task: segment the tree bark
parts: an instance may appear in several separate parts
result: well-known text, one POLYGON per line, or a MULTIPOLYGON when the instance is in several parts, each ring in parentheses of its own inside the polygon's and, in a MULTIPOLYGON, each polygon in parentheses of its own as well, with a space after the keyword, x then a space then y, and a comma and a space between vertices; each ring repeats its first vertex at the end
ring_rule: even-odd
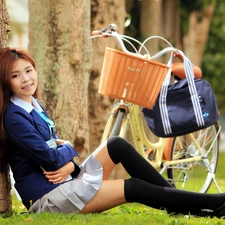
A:
MULTIPOLYGON (((93 54, 92 65, 89 83, 89 113, 90 135, 90 148, 92 151, 99 146, 101 139, 102 134, 112 105, 113 99, 99 94, 98 89, 100 79, 101 71, 104 55, 105 47, 118 48, 118 44, 114 38, 100 38, 96 39, 92 39, 93 47, 93 54)), ((91 0, 91 30, 98 30, 108 26, 112 23, 117 24, 118 28, 117 33, 124 33, 124 25, 123 25, 125 17, 125 4, 124 0, 109 0, 105 1, 97 0, 91 0)))
MULTIPOLYGON (((11 186, 9 172, 9 167, 7 167, 6 170, 2 171, 0 171, 0 214, 12 215, 12 204, 11 195, 10 190, 11 192, 11 186)), ((6 8, 6 4, 5 0, 0 0, 0 50, 5 47, 7 46, 8 35, 10 31, 10 21, 8 13, 6 8)))
MULTIPOLYGON (((143 41, 147 38, 151 36, 161 36, 167 40, 175 47, 181 49, 180 32, 179 6, 179 0, 169 0, 171 1, 163 0, 142 0, 141 3, 140 22, 140 26, 141 40, 143 41)), ((160 48, 164 47, 168 47, 167 43, 156 38, 149 41, 145 45, 150 52, 150 55, 152 55, 159 51, 160 48)), ((158 60, 164 63, 167 63, 167 57, 162 57, 158 60)))
POLYGON ((88 83, 91 64, 92 47, 90 37, 90 0, 78 0, 74 1, 66 0, 60 0, 56 1, 48 0, 29 0, 29 50, 35 59, 37 63, 39 74, 39 78, 41 101, 45 107, 51 118, 55 121, 56 131, 60 138, 71 141, 76 149, 81 153, 80 158, 85 158, 89 153, 89 142, 88 113, 88 83))
MULTIPOLYGON (((90 150, 94 151, 96 147, 98 147, 101 141, 101 137, 106 124, 113 101, 110 97, 103 96, 98 93, 98 88, 100 79, 101 71, 104 55, 105 47, 118 48, 118 44, 114 38, 100 38, 92 40, 93 46, 93 53, 92 66, 91 70, 88 91, 89 89, 89 116, 90 138, 90 150)), ((106 1, 98 0, 91 0, 91 30, 98 30, 107 27, 114 22, 118 27, 117 33, 124 33, 125 9, 125 0, 104 0, 106 1)), ((121 177, 125 176, 126 174, 120 167, 116 167, 111 176, 112 178, 121 177)))
MULTIPOLYGON (((154 1, 156 0, 142 0, 141 3, 140 21, 140 25, 141 41, 143 41, 150 36, 158 35, 162 35, 162 29, 161 25, 162 19, 161 21, 162 13, 161 15, 162 4, 162 0, 154 1)), ((151 55, 155 54, 158 51, 159 41, 158 39, 154 39, 154 41, 148 41, 145 46, 149 50, 151 55)))
POLYGON ((183 38, 184 47, 184 51, 186 55, 192 62, 193 63, 201 68, 201 64, 203 55, 204 47, 206 43, 208 36, 211 21, 214 13, 214 9, 215 9, 213 5, 209 5, 205 7, 202 12, 199 12, 195 11, 190 14, 189 21, 189 27, 188 32, 183 38))
POLYGON ((173 46, 179 49, 183 48, 182 47, 180 35, 180 16, 179 14, 180 0, 174 0, 166 1, 168 0, 163 0, 163 4, 162 7, 163 7, 161 15, 162 17, 162 26, 161 24, 162 29, 162 33, 163 37, 167 39, 173 46))
MULTIPOLYGON (((178 10, 179 4, 178 0, 169 0, 171 1, 163 0, 143 0, 139 3, 141 4, 140 10, 141 8, 140 15, 140 27, 141 41, 145 40, 151 36, 161 36, 167 40, 175 46, 180 46, 179 37, 180 32, 179 26, 180 22, 179 17, 179 8, 178 10)), ((157 38, 148 40, 145 45, 151 55, 153 55, 159 51, 163 47, 169 47, 167 43, 157 38)), ((145 123, 145 131, 150 139, 154 142, 158 141, 158 137, 154 136, 153 134, 145 123)), ((168 62, 169 54, 165 55, 156 60, 165 64, 168 62)), ((142 54, 146 54, 143 51, 142 54)))

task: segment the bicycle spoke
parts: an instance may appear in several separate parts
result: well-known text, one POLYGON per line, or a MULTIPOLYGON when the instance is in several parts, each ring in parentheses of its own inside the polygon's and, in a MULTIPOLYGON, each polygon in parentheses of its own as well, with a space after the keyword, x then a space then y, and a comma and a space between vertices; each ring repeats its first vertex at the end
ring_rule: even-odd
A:
POLYGON ((174 186, 180 189, 201 192, 206 192, 210 186, 212 179, 212 174, 215 173, 217 164, 219 151, 218 150, 218 130, 215 124, 205 129, 186 135, 181 136, 176 138, 173 145, 173 150, 171 155, 171 159, 174 160, 183 159, 183 160, 192 158, 193 157, 201 157, 200 159, 193 162, 183 162, 169 167, 167 173, 169 179, 173 179, 174 186))

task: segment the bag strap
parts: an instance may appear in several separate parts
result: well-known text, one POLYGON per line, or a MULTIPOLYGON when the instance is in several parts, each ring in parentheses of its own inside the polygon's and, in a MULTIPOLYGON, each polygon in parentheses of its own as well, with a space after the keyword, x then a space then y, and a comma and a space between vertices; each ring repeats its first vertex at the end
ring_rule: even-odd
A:
POLYGON ((168 89, 168 86, 170 82, 171 70, 172 58, 172 54, 171 52, 171 56, 169 61, 167 65, 169 66, 169 70, 168 71, 165 79, 162 85, 161 91, 160 92, 159 103, 160 115, 162 119, 162 123, 164 131, 165 134, 169 134, 173 132, 172 131, 169 119, 167 107, 166 102, 167 93, 168 89))
MULTIPOLYGON (((198 126, 202 126, 205 125, 204 119, 202 113, 198 95, 194 80, 194 75, 191 62, 190 61, 184 54, 181 50, 177 50, 182 57, 183 57, 185 72, 192 103, 195 115, 197 124, 198 126)), ((161 92, 160 90, 159 105, 160 113, 161 115, 164 132, 167 135, 171 133, 172 133, 172 129, 170 123, 168 112, 166 104, 166 99, 168 90, 168 86, 170 82, 171 69, 172 61, 172 53, 169 61, 167 65, 170 67, 170 68, 162 85, 161 92)))

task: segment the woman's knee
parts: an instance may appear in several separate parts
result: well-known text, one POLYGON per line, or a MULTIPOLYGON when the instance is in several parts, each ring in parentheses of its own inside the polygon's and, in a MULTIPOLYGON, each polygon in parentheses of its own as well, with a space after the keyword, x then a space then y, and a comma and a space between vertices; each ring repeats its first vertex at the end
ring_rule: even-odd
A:
POLYGON ((101 186, 100 188, 94 197, 86 205, 80 212, 81 213, 96 213, 104 211, 117 206, 126 202, 124 195, 124 180, 106 180, 108 181, 103 181, 101 186))
POLYGON ((118 136, 112 136, 114 137, 110 137, 107 141, 107 147, 109 155, 113 162, 116 164, 120 162, 122 156, 127 149, 130 144, 124 139, 118 136))
POLYGON ((107 146, 110 145, 118 146, 124 143, 125 142, 127 141, 123 138, 119 136, 114 136, 110 137, 107 141, 107 146))

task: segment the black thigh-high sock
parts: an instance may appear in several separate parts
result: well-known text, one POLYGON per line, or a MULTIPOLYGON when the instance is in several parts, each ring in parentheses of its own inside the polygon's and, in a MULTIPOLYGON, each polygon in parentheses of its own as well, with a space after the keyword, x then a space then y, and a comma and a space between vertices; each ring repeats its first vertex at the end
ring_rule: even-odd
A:
POLYGON ((157 185, 165 187, 172 187, 172 185, 163 178, 154 167, 153 167, 137 152, 131 144, 122 138, 120 137, 115 136, 108 139, 107 144, 108 151, 110 156, 112 160, 115 164, 121 163, 125 169, 131 177, 135 177, 151 183, 157 185))
POLYGON ((206 194, 194 192, 183 191, 178 189, 159 186, 152 184, 140 179, 136 178, 130 178, 125 181, 124 188, 124 192, 125 198, 127 202, 135 202, 143 204, 158 209, 166 209, 170 212, 179 213, 195 213, 202 209, 214 210, 220 207, 225 201, 225 194, 206 194))

